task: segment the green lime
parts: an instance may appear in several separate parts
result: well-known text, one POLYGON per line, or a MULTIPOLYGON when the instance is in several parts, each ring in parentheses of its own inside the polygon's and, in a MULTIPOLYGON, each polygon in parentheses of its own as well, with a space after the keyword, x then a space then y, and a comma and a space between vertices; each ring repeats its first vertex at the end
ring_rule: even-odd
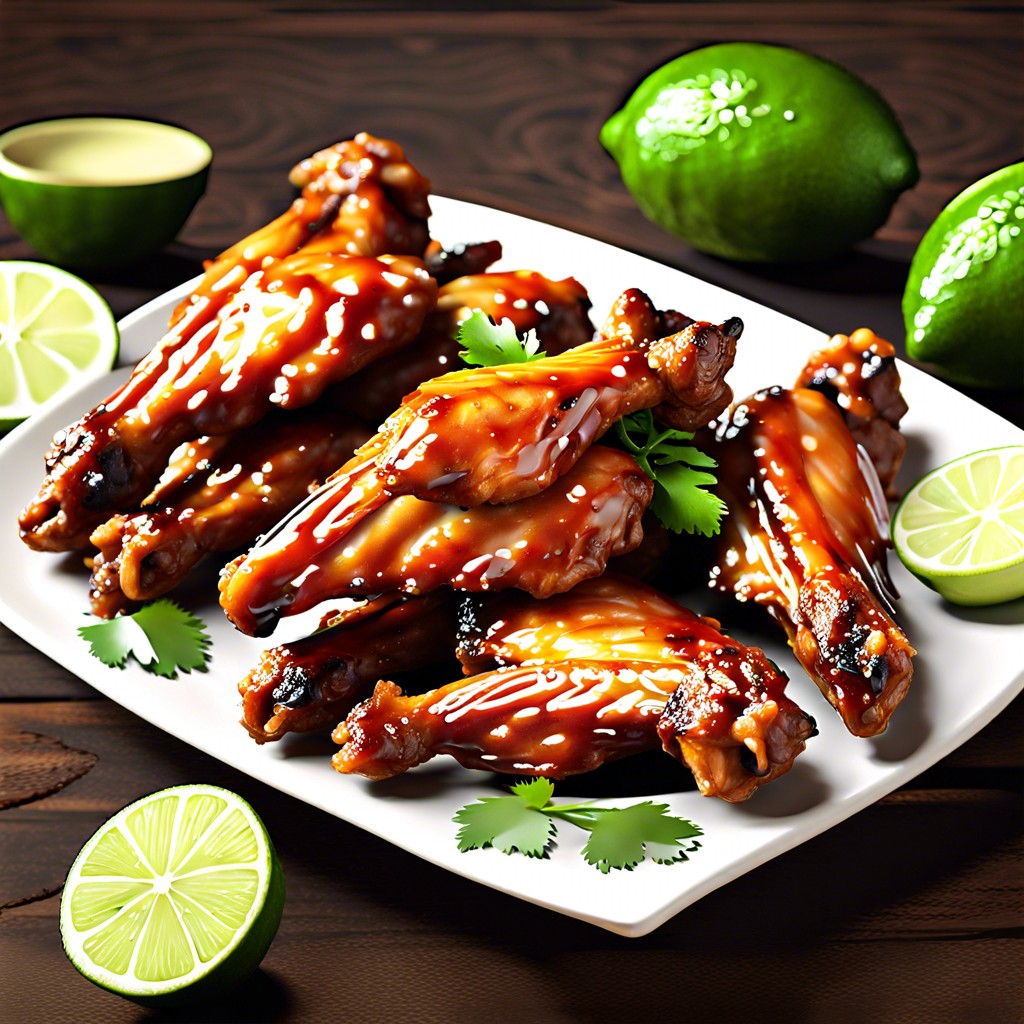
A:
POLYGON ((769 262, 805 261, 835 256, 871 235, 885 222, 898 195, 918 180, 916 157, 892 110, 876 91, 848 71, 826 60, 787 47, 731 41, 686 53, 653 71, 601 128, 600 141, 616 162, 626 186, 647 218, 698 250, 728 259, 769 262))
POLYGON ((284 876, 265 827, 251 806, 237 794, 215 786, 198 784, 173 787, 145 796, 114 815, 88 840, 71 867, 61 899, 60 926, 65 950, 75 967, 96 985, 147 1005, 175 1005, 218 994, 250 974, 260 964, 278 928, 284 904, 284 876))
POLYGON ((988 605, 1024 597, 1024 444, 980 451, 960 457, 926 474, 908 490, 892 518, 892 539, 897 555, 911 572, 950 601, 962 605, 988 605))
POLYGON ((25 261, 0 261, 0 432, 10 429, 59 392, 110 371, 115 362, 119 347, 119 334, 111 309, 97 291, 77 276, 47 264, 25 261))
POLYGON ((908 356, 931 366, 937 374, 955 382, 985 387, 1024 388, 1024 166, 1024 162, 1007 166, 977 181, 950 202, 926 232, 912 260, 903 300, 908 356))

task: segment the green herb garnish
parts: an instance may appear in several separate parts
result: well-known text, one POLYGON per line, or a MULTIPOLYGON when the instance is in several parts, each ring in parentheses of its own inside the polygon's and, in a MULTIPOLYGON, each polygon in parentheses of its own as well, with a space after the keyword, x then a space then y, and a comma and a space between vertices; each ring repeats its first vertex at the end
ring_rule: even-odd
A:
POLYGON ((699 826, 685 819, 669 815, 667 805, 648 801, 622 808, 595 807, 592 802, 555 805, 550 802, 555 787, 549 779, 537 778, 513 784, 510 796, 481 798, 458 811, 453 820, 462 826, 457 835, 459 850, 463 852, 491 846, 507 854, 517 851, 529 857, 545 857, 555 838, 559 819, 591 832, 582 852, 587 862, 607 874, 612 868, 631 870, 646 857, 663 864, 683 861, 701 845, 695 838, 703 834, 699 826))
POLYGON ((127 658, 132 657, 148 671, 167 678, 174 678, 178 670, 189 672, 193 670, 205 671, 210 640, 203 622, 168 599, 161 599, 144 606, 134 613, 79 628, 77 633, 90 644, 90 653, 110 667, 124 668, 127 658))
POLYGON ((649 408, 625 416, 614 425, 621 443, 655 484, 651 508, 666 527, 677 533, 700 533, 709 537, 718 533, 727 506, 717 495, 705 488, 716 483, 715 475, 704 470, 716 468, 716 461, 688 443, 694 436, 692 432, 673 429, 659 430, 649 408))
POLYGON ((526 362, 545 357, 545 352, 540 349, 540 342, 534 330, 528 331, 523 339, 519 338, 511 320, 504 318, 497 325, 483 310, 475 309, 460 326, 454 338, 465 347, 458 354, 467 365, 486 367, 526 362))

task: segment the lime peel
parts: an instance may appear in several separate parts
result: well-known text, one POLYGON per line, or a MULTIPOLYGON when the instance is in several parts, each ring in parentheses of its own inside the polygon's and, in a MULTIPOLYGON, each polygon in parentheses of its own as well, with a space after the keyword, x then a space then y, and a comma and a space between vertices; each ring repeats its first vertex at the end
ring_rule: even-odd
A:
POLYGON ((801 262, 837 256, 871 235, 886 221, 898 196, 917 182, 919 174, 915 153, 890 106, 871 86, 841 66, 801 50, 756 42, 734 41, 693 49, 655 68, 602 124, 598 140, 617 165, 623 183, 647 219, 697 250, 722 258, 758 262, 801 262))
POLYGON ((1009 601, 1024 596, 1024 444, 977 451, 961 456, 923 476, 906 492, 892 519, 892 541, 897 554, 908 570, 951 602, 963 605, 988 605, 1009 601))
POLYGON ((214 997, 251 974, 262 960, 280 924, 284 900, 284 880, 280 864, 264 825, 250 805, 237 794, 216 786, 196 784, 172 787, 141 798, 115 814, 87 841, 70 869, 61 900, 60 925, 65 951, 76 968, 96 985, 145 1005, 172 1006, 214 997))
POLYGON ((952 199, 930 226, 915 251, 904 290, 902 305, 908 356, 944 379, 971 386, 1004 389, 1024 389, 1024 304, 1014 298, 1024 287, 1024 162, 1018 162, 984 176, 952 199))

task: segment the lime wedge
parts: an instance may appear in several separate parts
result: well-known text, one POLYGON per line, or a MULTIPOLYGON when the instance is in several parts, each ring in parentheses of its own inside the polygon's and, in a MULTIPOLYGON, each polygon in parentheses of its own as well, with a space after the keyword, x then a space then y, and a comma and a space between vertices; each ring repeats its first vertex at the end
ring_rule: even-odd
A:
POLYGON ((908 490, 892 518, 892 539, 897 555, 911 572, 950 601, 962 605, 989 605, 1024 597, 1024 444, 974 452, 952 461, 925 475, 908 490))
POLYGON ((26 261, 0 261, 0 432, 6 431, 32 414, 39 407, 59 392, 109 372, 118 356, 119 332, 110 308, 99 293, 79 277, 48 264, 26 261))
POLYGON ((60 925, 65 951, 78 971, 101 987, 147 1005, 176 1005, 216 995, 248 976, 262 961, 280 922, 284 900, 284 877, 266 829, 251 806, 238 795, 219 787, 198 784, 173 787, 145 796, 116 813, 88 840, 71 867, 61 899, 60 925))

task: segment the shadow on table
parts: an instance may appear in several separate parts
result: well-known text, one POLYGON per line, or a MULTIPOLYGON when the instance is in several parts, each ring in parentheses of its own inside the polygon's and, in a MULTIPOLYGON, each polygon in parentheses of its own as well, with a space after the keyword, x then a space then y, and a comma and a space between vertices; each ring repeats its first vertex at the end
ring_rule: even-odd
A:
POLYGON ((292 1001, 287 988, 281 980, 261 968, 244 983, 221 998, 203 1000, 201 1008, 185 1007, 150 1013, 139 1018, 139 1024, 169 1024, 173 1022, 194 1022, 201 1019, 206 1024, 268 1024, 289 1019, 292 1001))

